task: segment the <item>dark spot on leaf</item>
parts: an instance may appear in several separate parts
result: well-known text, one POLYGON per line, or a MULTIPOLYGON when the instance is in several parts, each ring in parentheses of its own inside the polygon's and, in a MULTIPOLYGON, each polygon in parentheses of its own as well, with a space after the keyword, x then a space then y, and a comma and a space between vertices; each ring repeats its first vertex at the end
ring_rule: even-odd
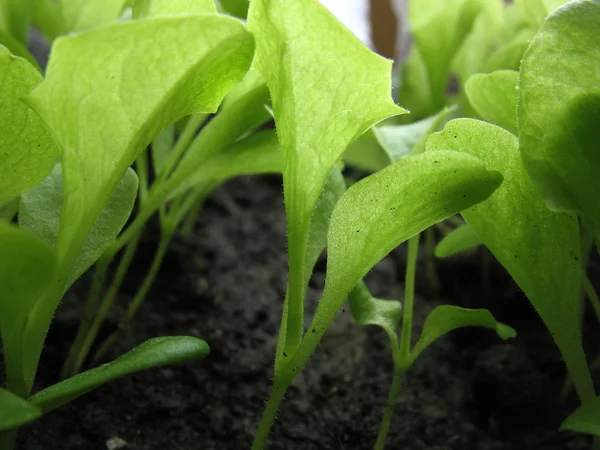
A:
POLYGON ((313 328, 311 331, 313 332, 311 333, 316 333, 316 329, 313 328))

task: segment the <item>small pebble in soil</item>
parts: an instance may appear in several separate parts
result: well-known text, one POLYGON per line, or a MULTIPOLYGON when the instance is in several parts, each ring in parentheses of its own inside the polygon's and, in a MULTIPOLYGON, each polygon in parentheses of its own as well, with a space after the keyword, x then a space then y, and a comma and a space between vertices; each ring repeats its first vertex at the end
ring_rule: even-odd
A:
POLYGON ((124 448, 127 446, 127 442, 121 438, 117 437, 112 437, 106 441, 106 446, 107 450, 115 450, 124 448))

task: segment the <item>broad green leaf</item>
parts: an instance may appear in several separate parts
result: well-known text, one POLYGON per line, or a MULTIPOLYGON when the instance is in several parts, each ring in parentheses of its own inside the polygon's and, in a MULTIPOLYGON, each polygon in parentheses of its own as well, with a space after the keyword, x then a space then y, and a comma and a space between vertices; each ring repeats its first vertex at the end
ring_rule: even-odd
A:
POLYGON ((391 62, 370 51, 323 6, 316 0, 300 0, 293 2, 282 0, 252 0, 248 16, 248 28, 254 34, 257 44, 253 63, 256 70, 263 76, 270 91, 283 160, 284 195, 287 220, 289 264, 289 309, 286 347, 291 353, 297 346, 302 336, 303 310, 303 286, 307 242, 311 217, 328 175, 349 144, 377 122, 406 111, 393 103, 391 96, 391 62))
POLYGON ((132 350, 113 361, 82 373, 45 389, 31 397, 28 401, 33 405, 39 407, 46 413, 63 405, 79 397, 104 384, 129 374, 156 367, 167 365, 179 364, 187 361, 205 358, 210 352, 208 344, 203 340, 193 337, 159 337, 148 340, 132 350))
POLYGON ((6 32, 7 31, 0 30, 0 45, 4 46, 14 55, 23 58, 39 71, 40 73, 44 73, 43 72, 36 60, 24 45, 11 35, 6 32))
POLYGON ((241 140, 221 151, 205 162, 175 190, 170 193, 173 198, 200 183, 208 181, 220 184, 231 178, 243 175, 249 175, 281 172, 281 156, 275 130, 264 130, 241 140))
POLYGON ((14 56, 4 47, 0 45, 0 75, 3 81, 1 86, 0 105, 0 178, 0 206, 39 183, 51 170, 56 161, 58 154, 58 150, 52 138, 39 118, 21 99, 42 81, 42 76, 34 67, 24 59, 14 56))
POLYGON ((16 215, 18 211, 20 202, 20 196, 14 198, 10 201, 2 206, 0 206, 0 221, 11 221, 16 215))
MULTIPOLYGON (((478 0, 456 0, 449 3, 426 22, 413 27, 412 32, 415 40, 415 44, 418 48, 427 68, 433 103, 429 115, 440 109, 444 106, 446 89, 452 61, 469 32, 476 17, 481 9, 483 3, 478 0)), ((413 105, 407 105, 410 109, 413 105)))
POLYGON ((0 432, 17 428, 38 418, 42 415, 42 410, 7 390, 0 388, 0 432))
POLYGON ((566 3, 568 0, 515 0, 517 4, 523 9, 524 15, 530 24, 536 29, 542 26, 546 17, 557 8, 566 3))
POLYGON ((467 327, 484 327, 494 330, 502 340, 516 337, 517 333, 514 329, 506 325, 496 321, 492 314, 487 309, 468 309, 455 306, 443 305, 435 308, 428 316, 425 321, 421 335, 411 352, 411 365, 422 352, 426 348, 442 336, 456 329, 467 327))
POLYGON ((255 70, 250 70, 239 84, 233 88, 225 98, 217 115, 208 122, 186 152, 181 161, 167 183, 167 190, 171 192, 180 191, 181 186, 189 182, 188 178, 197 178, 195 174, 198 170, 203 171, 203 166, 213 157, 236 142, 240 138, 259 127, 270 119, 269 113, 265 110, 264 105, 269 103, 269 92, 261 76, 255 70))
POLYGON ((453 230, 440 241, 435 248, 434 254, 438 258, 443 258, 475 248, 483 244, 476 232, 470 225, 466 224, 453 230))
POLYGON ((399 301, 393 300, 378 299, 372 296, 365 284, 361 281, 348 295, 348 299, 354 320, 357 324, 362 326, 373 325, 381 327, 386 333, 391 341, 392 345, 398 345, 397 330, 399 324, 402 318, 402 307, 399 301))
POLYGON ((64 32, 69 32, 80 31, 99 26, 109 24, 117 19, 121 14, 128 0, 57 0, 58 10, 62 18, 65 29, 64 32))
POLYGON ((470 119, 457 119, 448 123, 442 132, 434 134, 428 139, 428 150, 453 150, 468 153, 481 158, 489 168, 497 170, 504 175, 504 181, 498 190, 486 201, 472 208, 463 210, 462 214, 468 224, 472 226, 485 245, 506 269, 526 295, 548 328, 561 352, 581 398, 586 398, 594 392, 581 341, 579 321, 580 260, 579 227, 577 217, 569 214, 552 212, 547 208, 524 169, 519 153, 517 138, 506 130, 481 121, 470 119))
POLYGON ((535 34, 530 28, 525 28, 518 33, 512 40, 501 46, 488 57, 483 68, 483 72, 488 73, 498 70, 513 70, 518 71, 520 68, 521 61, 530 41, 532 40, 535 34))
POLYGON ((29 101, 47 123, 60 143, 65 193, 57 250, 62 265, 68 265, 125 171, 157 133, 183 116, 196 112, 214 112, 228 90, 240 80, 247 70, 252 56, 253 41, 238 20, 228 17, 209 14, 199 15, 159 17, 115 24, 58 39, 54 44, 45 81, 29 96, 29 101))
POLYGON ((36 4, 36 0, 0 0, 0 28, 12 36, 25 47, 28 42, 30 20, 32 12, 35 8, 36 4))
POLYGON ((328 263, 325 290, 312 325, 320 334, 324 332, 347 295, 375 264, 402 242, 438 222, 487 198, 501 184, 502 176, 494 171, 488 171, 480 160, 474 157, 456 152, 427 152, 405 158, 354 184, 339 200, 332 215, 328 236, 328 263))
POLYGON ((36 7, 32 17, 32 25, 36 27, 45 37, 48 41, 52 42, 57 37, 65 32, 64 21, 58 6, 53 0, 37 0, 36 7))
MULTIPOLYGON (((128 169, 112 194, 87 236, 73 267, 67 286, 69 286, 94 264, 108 246, 117 236, 127 222, 133 208, 137 194, 138 186, 138 177, 132 169, 128 169)), ((58 163, 49 176, 41 183, 30 191, 22 195, 19 211, 19 226, 32 232, 52 247, 55 247, 59 230, 61 209, 63 196, 63 184, 61 167, 58 163)))
POLYGON ((589 434, 600 437, 600 396, 587 401, 561 423, 560 431, 571 431, 589 434))
POLYGON ((376 172, 390 164, 390 158, 388 154, 382 147, 377 137, 374 132, 374 127, 373 127, 360 136, 355 142, 351 143, 343 155, 343 161, 349 166, 368 172, 376 172))
POLYGON ((218 0, 222 7, 229 13, 239 18, 246 19, 248 13, 249 5, 249 0, 218 0))
POLYGON ((217 10, 213 0, 136 0, 133 6, 133 17, 136 18, 157 16, 162 15, 177 14, 200 13, 204 12, 209 13, 216 13, 217 10))
POLYGON ((532 42, 523 60, 519 81, 518 121, 519 125, 519 144, 525 168, 551 209, 559 211, 577 212, 592 222, 596 235, 600 237, 600 176, 600 81, 600 4, 591 1, 575 0, 550 15, 532 42))
POLYGON ((435 105, 436 103, 429 78, 428 69, 421 52, 414 43, 410 48, 408 56, 403 63, 401 77, 400 75, 401 82, 398 93, 403 105, 410 110, 410 115, 404 117, 402 122, 408 122, 425 118, 436 111, 435 105))
POLYGON ((465 90, 469 101, 475 110, 484 120, 497 125, 507 130, 516 135, 518 133, 517 124, 517 92, 518 72, 506 70, 502 70, 486 74, 475 74, 468 79, 465 85, 465 90))
POLYGON ((4 222, 0 222, 0 246, 2 253, 0 260, 0 330, 4 352, 8 389, 19 395, 25 396, 28 392, 24 389, 22 336, 28 313, 53 278, 56 268, 56 258, 50 247, 45 244, 41 239, 26 231, 4 222))

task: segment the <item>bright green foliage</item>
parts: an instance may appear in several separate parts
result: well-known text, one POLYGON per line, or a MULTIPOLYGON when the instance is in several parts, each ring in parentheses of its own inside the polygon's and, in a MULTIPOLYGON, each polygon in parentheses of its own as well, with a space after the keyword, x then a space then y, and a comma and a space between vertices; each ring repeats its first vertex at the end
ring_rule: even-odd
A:
POLYGON ((392 344, 393 348, 398 346, 397 328, 402 318, 402 305, 397 300, 391 300, 379 299, 372 296, 362 280, 348 295, 349 302, 355 322, 360 326, 375 325, 381 327, 387 334, 392 344))
POLYGON ((515 135, 518 133, 517 126, 517 94, 518 72, 507 70, 501 70, 486 74, 475 74, 468 79, 465 85, 466 93, 470 103, 478 114, 485 120, 506 129, 515 135))
POLYGON ((63 21, 64 33, 85 30, 97 26, 109 24, 119 17, 128 0, 57 0, 58 11, 63 21))
POLYGON ((521 153, 526 169, 551 209, 578 213, 591 222, 597 236, 600 236, 600 157, 600 56, 600 4, 592 1, 575 0, 550 15, 531 44, 524 58, 519 80, 519 90, 520 94, 518 107, 519 141, 521 153))
POLYGON ((441 128, 446 121, 455 113, 456 107, 445 108, 435 115, 412 123, 400 125, 380 125, 372 128, 362 135, 360 139, 351 145, 344 154, 344 161, 355 167, 372 172, 376 172, 386 166, 412 153, 422 153, 425 149, 425 144, 429 135, 441 128))
POLYGON ((572 431, 589 434, 600 437, 600 397, 597 397, 588 401, 581 406, 566 419, 563 422, 560 427, 561 431, 572 431))
POLYGON ((8 389, 14 393, 22 396, 27 395, 23 373, 23 330, 28 314, 34 303, 53 278, 56 268, 56 259, 50 247, 45 244, 42 240, 28 232, 17 228, 9 224, 0 222, 0 246, 2 253, 0 260, 0 329, 5 360, 8 389))
POLYGON ((28 399, 31 404, 40 408, 46 413, 65 404, 103 384, 132 373, 163 365, 178 364, 186 361, 205 358, 210 352, 209 347, 205 341, 192 337, 158 337, 147 341, 115 360, 94 369, 84 372, 41 391, 28 399))
POLYGON ((14 197, 31 188, 41 181, 51 171, 58 155, 58 150, 42 121, 21 99, 28 94, 36 85, 42 81, 42 77, 35 67, 23 59, 11 55, 5 47, 0 46, 0 74, 2 78, 0 101, 0 174, 0 206, 14 197))
POLYGON ((412 2, 410 14, 412 25, 412 33, 416 41, 410 53, 417 52, 414 56, 410 56, 406 64, 405 73, 414 71, 423 75, 404 79, 400 92, 403 104, 415 114, 415 118, 419 119, 435 113, 441 109, 446 103, 446 88, 453 60, 464 40, 469 33, 476 17, 481 10, 483 2, 479 0, 455 0, 441 2, 435 0, 435 6, 428 6, 428 2, 412 2), (422 85, 427 85, 428 93, 414 94, 426 88, 422 85), (418 103, 424 100, 428 103, 418 103))
POLYGON ((17 41, 26 46, 28 41, 29 27, 32 12, 36 5, 36 0, 0 0, 0 29, 14 37, 17 41))
POLYGON ((428 150, 454 150, 469 153, 482 159, 489 168, 497 170, 504 175, 504 183, 487 201, 461 212, 467 223, 472 226, 485 245, 506 269, 527 296, 548 328, 561 352, 581 398, 588 398, 594 391, 581 344, 579 321, 580 257, 579 229, 577 218, 573 215, 552 212, 547 208, 524 169, 519 155, 517 138, 503 129, 487 123, 470 119, 459 119, 448 122, 443 132, 432 135, 427 144, 428 150))
POLYGON ((213 0, 136 0, 133 6, 133 17, 135 18, 174 14, 199 13, 205 12, 210 13, 216 13, 217 11, 213 0))
POLYGON ((444 258, 459 253, 463 252, 482 245, 482 241, 479 237, 474 229, 470 225, 466 224, 455 229, 443 238, 437 245, 435 249, 435 256, 439 258, 444 258))
POLYGON ((510 40, 491 53, 485 62, 484 68, 484 72, 488 73, 498 70, 518 70, 523 56, 529 44, 535 33, 531 28, 524 28, 510 40))
POLYGON ((516 331, 508 326, 496 321, 490 312, 484 309, 467 309, 455 306, 446 305, 442 305, 435 308, 428 316, 424 324, 420 338, 411 352, 411 361, 414 361, 422 352, 427 347, 444 335, 456 329, 466 327, 484 327, 494 330, 502 340, 516 337, 516 331))
POLYGON ((530 24, 532 26, 536 29, 543 25, 545 18, 554 10, 567 2, 567 0, 515 0, 516 5, 522 9, 523 15, 530 24))
MULTIPOLYGON (((128 220, 134 205, 138 188, 138 177, 132 169, 128 169, 112 194, 87 236, 74 264, 66 289, 90 267, 101 255, 109 244, 114 240, 128 220)), ((49 176, 41 183, 30 191, 22 195, 19 213, 19 226, 32 232, 43 239, 51 247, 55 246, 59 230, 61 208, 63 193, 61 165, 57 164, 49 176)))
POLYGON ((349 144, 374 124, 386 118, 403 112, 391 99, 391 62, 371 52, 327 10, 317 0, 301 0, 294 2, 279 0, 257 0, 251 2, 248 18, 248 28, 255 36, 257 43, 254 66, 263 76, 270 91, 283 160, 284 193, 288 231, 289 277, 288 321, 286 343, 287 353, 292 353, 299 343, 302 331, 306 248, 311 217, 328 175, 349 144))
POLYGON ((497 172, 487 170, 477 158, 455 152, 435 152, 407 157, 355 184, 340 198, 333 212, 328 237, 328 265, 325 289, 311 328, 316 328, 319 336, 324 332, 345 298, 346 294, 352 290, 364 275, 391 250, 410 237, 436 223, 460 211, 484 200, 500 185, 502 178, 497 172))
POLYGON ((42 415, 42 410, 7 390, 0 388, 0 432, 10 430, 32 421, 38 418, 42 415))
POLYGON ((157 176, 162 170, 175 144, 175 125, 170 125, 158 134, 152 141, 151 148, 152 166, 157 176))
POLYGON ((45 81, 29 96, 29 101, 50 127, 61 148, 64 189, 63 208, 56 248, 61 276, 52 291, 41 301, 37 303, 28 325, 28 337, 32 340, 30 364, 27 368, 28 378, 32 379, 50 320, 62 294, 63 288, 86 237, 109 197, 126 170, 156 134, 180 118, 195 112, 214 112, 229 89, 242 79, 250 64, 253 50, 253 39, 238 20, 214 14, 159 17, 114 24, 59 39, 54 44, 45 81))
POLYGON ((4 46, 14 55, 25 59, 41 73, 42 73, 42 70, 35 59, 31 54, 26 47, 11 35, 4 31, 0 29, 0 45, 4 46))

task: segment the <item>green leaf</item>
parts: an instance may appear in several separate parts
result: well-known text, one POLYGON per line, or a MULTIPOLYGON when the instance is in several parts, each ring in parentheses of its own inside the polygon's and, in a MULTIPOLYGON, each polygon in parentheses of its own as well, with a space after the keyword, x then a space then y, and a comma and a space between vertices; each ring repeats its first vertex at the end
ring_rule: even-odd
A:
POLYGON ((600 170, 600 93, 600 34, 598 30, 600 22, 600 4, 591 1, 575 0, 550 15, 532 42, 523 60, 519 81, 518 119, 519 123, 519 144, 525 167, 550 208, 559 211, 577 212, 590 221, 600 237, 600 178, 598 174, 600 170))
POLYGON ((372 296, 365 284, 361 280, 349 294, 348 298, 354 320, 357 324, 362 326, 373 325, 381 327, 386 333, 392 343, 397 345, 397 329, 402 317, 402 307, 399 301, 393 300, 378 299, 372 296))
POLYGON ((0 388, 0 432, 13 429, 37 419, 42 415, 42 410, 7 390, 0 388))
POLYGON ((248 13, 249 5, 249 0, 219 0, 219 2, 226 11, 231 14, 242 19, 246 19, 248 13))
POLYGON ((0 0, 0 28, 12 36, 25 47, 28 41, 30 20, 32 11, 36 8, 36 0, 0 0))
POLYGON ((0 98, 0 159, 0 205, 1 205, 36 185, 50 172, 58 157, 58 150, 42 121, 21 99, 31 91, 36 85, 42 81, 42 76, 34 67, 25 60, 11 55, 5 47, 0 46, 0 75, 2 79, 2 94, 0 98))
POLYGON ((489 73, 498 70, 513 70, 518 71, 520 68, 521 61, 530 41, 532 40, 535 34, 529 27, 520 31, 512 40, 501 46, 488 57, 483 68, 483 72, 489 73))
POLYGON ((24 385, 22 340, 24 328, 28 314, 35 302, 44 291, 54 276, 56 269, 56 258, 50 247, 39 238, 26 231, 4 222, 0 222, 0 246, 2 253, 0 260, 0 329, 5 358, 8 388, 16 394, 23 396, 27 395, 24 385))
POLYGON ((251 175, 281 172, 281 156, 276 134, 273 130, 263 130, 241 140, 221 151, 205 162, 190 176, 175 189, 170 195, 174 197, 199 184, 205 182, 220 184, 232 178, 243 175, 251 175))
POLYGON ((518 133, 517 124, 517 94, 518 72, 506 70, 501 70, 486 74, 475 74, 468 79, 465 85, 466 93, 470 103, 476 111, 484 120, 497 125, 507 130, 516 135, 518 133))
POLYGON ((178 364, 192 360, 205 358, 210 352, 208 344, 203 340, 193 337, 159 337, 148 340, 117 359, 111 362, 79 374, 43 390, 28 399, 31 404, 40 408, 46 413, 68 403, 102 385, 129 374, 160 366, 178 364))
POLYGON ((571 431, 589 434, 600 437, 600 397, 595 398, 587 401, 562 422, 560 429, 562 431, 571 431))
POLYGON ((39 65, 35 59, 25 46, 11 35, 4 31, 0 29, 0 45, 4 46, 14 55, 25 59, 26 60, 42 74, 43 72, 39 65))
POLYGON ((170 125, 158 134, 152 141, 151 150, 152 164, 156 177, 160 173, 170 154, 175 144, 175 125, 170 125))
MULTIPOLYGON (((426 22, 415 25, 412 30, 416 45, 423 58, 428 73, 433 102, 431 108, 435 111, 441 109, 445 103, 445 94, 452 61, 472 27, 474 21, 481 9, 483 3, 478 0, 457 0, 449 2, 426 22)), ((410 108, 413 105, 406 105, 410 108)))
POLYGON ((470 327, 484 327, 494 330, 502 340, 516 337, 517 333, 514 329, 506 325, 496 321, 492 314, 487 309, 468 309, 455 306, 443 305, 435 308, 426 318, 420 338, 411 352, 411 365, 425 349, 439 338, 448 333, 459 328, 470 327))
MULTIPOLYGON (((73 267, 67 286, 69 286, 94 264, 108 246, 117 236, 127 222, 134 206, 138 188, 138 176, 132 169, 128 169, 112 194, 87 236, 73 267)), ((63 193, 62 167, 58 163, 49 176, 41 183, 30 191, 22 195, 19 211, 19 226, 30 231, 38 236, 51 247, 55 247, 59 231, 63 193)))
POLYGON ((517 138, 506 130, 484 122, 471 119, 457 119, 448 123, 443 132, 434 134, 428 139, 428 150, 453 150, 465 152, 480 157, 489 168, 497 170, 504 175, 504 183, 487 201, 461 212, 468 224, 472 226, 485 245, 506 269, 526 295, 548 328, 559 348, 576 385, 579 395, 584 399, 594 392, 581 341, 579 321, 580 259, 579 227, 576 216, 562 213, 554 213, 547 208, 524 169, 519 153, 517 138))
POLYGON ((46 122, 61 145, 61 150, 65 195, 57 248, 61 265, 68 266, 119 180, 138 155, 159 132, 180 118, 195 112, 214 112, 228 90, 240 80, 247 70, 252 56, 253 41, 237 19, 211 14, 199 15, 159 17, 115 24, 58 39, 54 44, 45 81, 29 96, 29 101, 46 122))
POLYGON ((133 6, 133 17, 136 18, 175 14, 204 13, 216 13, 217 10, 213 0, 136 0, 133 6))
POLYGON ((435 248, 434 254, 438 258, 445 258, 449 256, 464 252, 477 247, 483 244, 476 232, 470 225, 466 224, 453 230, 440 241, 435 248))
POLYGON ((409 156, 354 184, 339 200, 334 210, 328 234, 328 263, 325 289, 312 326, 323 334, 347 295, 376 263, 402 242, 438 222, 487 198, 502 183, 502 177, 499 173, 487 170, 480 160, 472 156, 454 152, 436 152, 409 156))
POLYGON ((213 157, 233 144, 239 139, 262 125, 270 119, 269 113, 265 110, 264 105, 269 103, 269 92, 261 76, 255 70, 250 70, 239 84, 232 89, 224 99, 218 114, 210 120, 190 146, 172 175, 168 180, 166 190, 172 193, 181 191, 181 187, 198 178, 196 171, 204 171, 203 166, 213 157))
POLYGON ((58 10, 63 19, 64 33, 69 32, 80 31, 99 26, 109 24, 117 19, 121 14, 128 0, 57 0, 58 10))
POLYGON ((303 285, 307 242, 311 217, 328 175, 349 144, 374 124, 391 116, 403 113, 403 109, 395 105, 391 98, 391 62, 370 51, 323 6, 317 0, 300 0, 293 2, 282 0, 252 0, 248 16, 248 28, 254 34, 257 43, 254 66, 264 78, 270 91, 283 160, 284 193, 287 221, 289 264, 289 308, 286 345, 287 353, 293 353, 301 339, 303 323, 303 285))

